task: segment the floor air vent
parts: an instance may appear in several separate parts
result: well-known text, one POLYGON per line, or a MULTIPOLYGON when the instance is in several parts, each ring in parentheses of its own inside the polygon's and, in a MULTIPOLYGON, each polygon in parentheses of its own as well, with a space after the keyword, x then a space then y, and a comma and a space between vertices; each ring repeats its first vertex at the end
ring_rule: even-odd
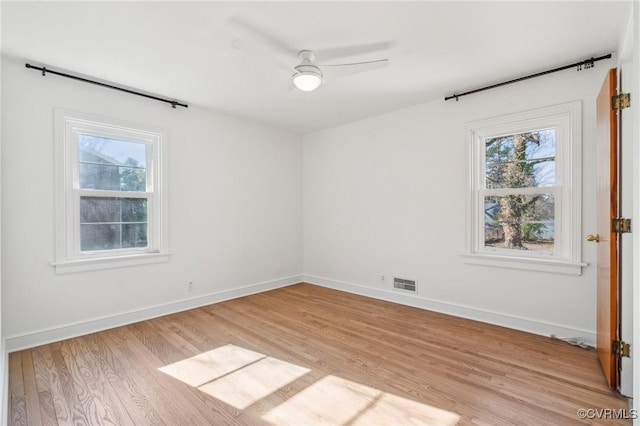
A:
POLYGON ((413 292, 416 292, 416 282, 415 280, 405 279, 394 277, 393 283, 393 287, 396 289, 400 289, 413 292))

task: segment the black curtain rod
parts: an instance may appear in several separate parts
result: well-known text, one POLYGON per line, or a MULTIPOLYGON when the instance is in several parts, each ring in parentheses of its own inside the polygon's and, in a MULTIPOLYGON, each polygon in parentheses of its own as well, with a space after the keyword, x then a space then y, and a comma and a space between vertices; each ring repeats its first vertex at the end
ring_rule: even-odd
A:
POLYGON ((159 97, 124 88, 85 78, 61 72, 51 70, 44 67, 38 67, 26 63, 25 65, 27 69, 32 69, 41 71, 43 76, 49 73, 96 85, 128 93, 171 104, 174 109, 178 106, 188 108, 188 105, 177 101, 159 97))
POLYGON ((588 59, 564 66, 545 71, 540 72, 526 76, 517 78, 503 82, 457 94, 445 97, 444 100, 456 99, 456 102, 459 97, 495 88, 514 83, 533 78, 564 70, 571 68, 576 67, 579 72, 583 68, 588 69, 594 67, 594 63, 598 61, 611 58, 613 54, 608 54, 603 56, 588 59))

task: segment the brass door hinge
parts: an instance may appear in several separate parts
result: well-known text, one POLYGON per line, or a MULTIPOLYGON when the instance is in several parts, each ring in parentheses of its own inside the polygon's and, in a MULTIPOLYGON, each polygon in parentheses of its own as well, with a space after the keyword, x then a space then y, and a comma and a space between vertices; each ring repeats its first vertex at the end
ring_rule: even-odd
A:
POLYGON ((625 109, 630 107, 630 94, 628 93, 620 93, 622 94, 612 96, 612 109, 617 110, 625 109))
POLYGON ((616 233, 630 233, 631 231, 631 219, 621 218, 615 218, 611 220, 611 232, 616 233))
POLYGON ((612 353, 617 356, 620 357, 630 357, 630 344, 627 343, 622 341, 613 341, 612 344, 612 353))

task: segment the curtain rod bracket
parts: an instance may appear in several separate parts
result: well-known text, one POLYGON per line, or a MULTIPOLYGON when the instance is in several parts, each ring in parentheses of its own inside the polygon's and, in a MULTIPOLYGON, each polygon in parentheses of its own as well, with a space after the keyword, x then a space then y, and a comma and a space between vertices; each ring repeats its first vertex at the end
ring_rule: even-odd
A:
POLYGON ((595 65, 595 58, 592 57, 592 58, 585 60, 577 64, 577 71, 581 71, 584 69, 589 69, 594 67, 595 65))

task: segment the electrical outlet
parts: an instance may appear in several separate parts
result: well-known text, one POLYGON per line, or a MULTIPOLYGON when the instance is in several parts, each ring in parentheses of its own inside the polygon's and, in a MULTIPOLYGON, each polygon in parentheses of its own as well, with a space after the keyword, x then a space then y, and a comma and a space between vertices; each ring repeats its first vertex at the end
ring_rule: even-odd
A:
POLYGON ((194 285, 193 281, 190 281, 188 284, 188 291, 193 291, 194 287, 194 285))
POLYGON ((385 275, 381 275, 381 281, 384 282, 385 280, 385 275))

